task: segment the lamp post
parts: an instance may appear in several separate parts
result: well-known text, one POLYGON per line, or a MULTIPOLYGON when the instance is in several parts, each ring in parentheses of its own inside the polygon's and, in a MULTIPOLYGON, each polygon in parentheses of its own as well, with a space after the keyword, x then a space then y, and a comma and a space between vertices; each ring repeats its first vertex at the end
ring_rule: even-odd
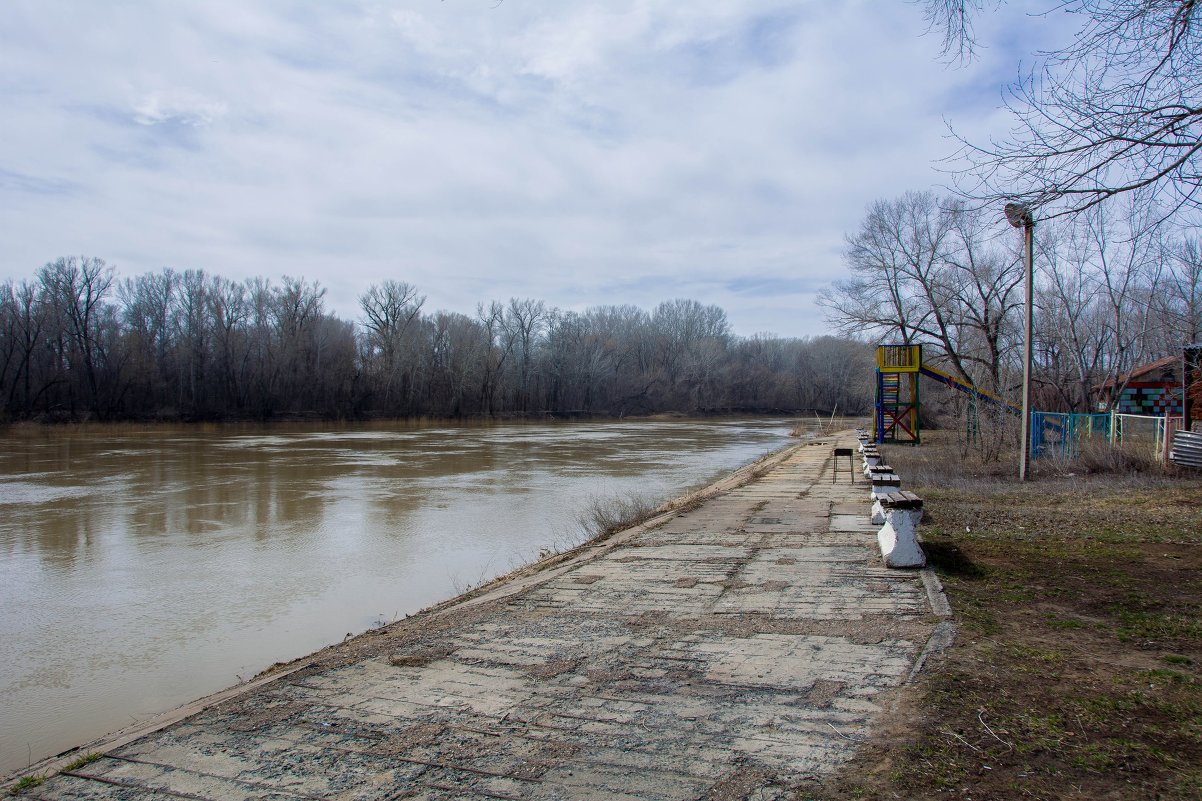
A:
POLYGON ((1004 210, 1007 219, 1011 225, 1024 230, 1025 284, 1025 312, 1022 402, 1021 447, 1019 467, 1019 481, 1028 480, 1031 437, 1031 376, 1033 356, 1033 234, 1035 222, 1029 207, 1023 204, 1010 203, 1005 205, 1004 210))

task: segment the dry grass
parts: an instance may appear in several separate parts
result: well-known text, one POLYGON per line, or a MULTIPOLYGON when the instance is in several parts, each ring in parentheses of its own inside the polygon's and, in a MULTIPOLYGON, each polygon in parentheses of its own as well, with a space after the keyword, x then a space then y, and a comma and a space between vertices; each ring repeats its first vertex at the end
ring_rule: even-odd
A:
POLYGON ((660 504, 645 496, 634 494, 626 496, 613 496, 602 498, 591 498, 586 508, 578 515, 578 522, 591 538, 605 537, 643 523, 655 516, 660 508, 660 504))
POLYGON ((801 421, 790 430, 789 436, 803 438, 820 438, 848 428, 868 428, 872 424, 869 418, 853 418, 832 416, 824 418, 816 415, 812 418, 801 421))
POLYGON ((1166 472, 1164 467, 1156 462, 1150 445, 1113 446, 1104 438, 1099 437, 1085 440, 1079 444, 1077 455, 1072 456, 1054 455, 1042 460, 1046 472, 1052 474, 1067 474, 1072 473, 1129 475, 1136 474, 1157 474, 1166 472))

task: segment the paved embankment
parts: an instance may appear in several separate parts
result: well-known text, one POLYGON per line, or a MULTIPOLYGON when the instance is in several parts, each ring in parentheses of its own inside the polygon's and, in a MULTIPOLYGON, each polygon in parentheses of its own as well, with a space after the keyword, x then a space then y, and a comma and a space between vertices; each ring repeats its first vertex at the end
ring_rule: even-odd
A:
POLYGON ((506 581, 465 602, 456 602, 315 655, 280 675, 123 745, 102 745, 104 756, 26 791, 34 799, 148 798, 535 799, 781 798, 792 785, 836 768, 868 733, 887 693, 906 681, 940 621, 922 572, 884 569, 868 514, 867 483, 831 482, 830 444, 794 447, 703 502, 581 551, 561 564, 506 581))

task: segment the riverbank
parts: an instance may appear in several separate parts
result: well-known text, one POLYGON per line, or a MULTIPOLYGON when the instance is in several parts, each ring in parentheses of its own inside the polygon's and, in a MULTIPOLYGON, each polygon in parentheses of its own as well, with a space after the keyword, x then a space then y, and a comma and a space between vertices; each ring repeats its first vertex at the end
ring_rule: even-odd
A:
POLYGON ((44 428, 29 436, 7 436, 0 451, 0 718, 0 775, 84 741, 221 689, 268 667, 410 614, 588 537, 596 504, 645 499, 651 506, 715 479, 789 442, 785 420, 709 422, 529 423, 467 427, 329 425, 44 428))
POLYGON ((1151 799, 1194 801, 1202 795, 1202 547, 1198 513, 1202 484, 1197 473, 1131 472, 1123 460, 1100 458, 1073 463, 1039 462, 1035 481, 1019 485, 1009 465, 963 463, 948 432, 924 432, 923 447, 885 446, 886 457, 925 499, 928 516, 922 527, 926 550, 946 589, 959 629, 956 643, 927 670, 902 708, 833 783, 811 797, 828 801, 859 799, 1029 798, 1066 800, 1151 799))
POLYGON ((130 744, 88 746, 104 756, 24 791, 34 798, 113 797, 136 791, 182 793, 201 798, 271 794, 275 797, 440 798, 742 798, 754 790, 762 798, 788 798, 847 760, 912 670, 937 623, 921 573, 881 568, 863 484, 830 483, 830 445, 798 445, 740 472, 642 525, 508 577, 471 595, 282 667, 260 684, 130 744))

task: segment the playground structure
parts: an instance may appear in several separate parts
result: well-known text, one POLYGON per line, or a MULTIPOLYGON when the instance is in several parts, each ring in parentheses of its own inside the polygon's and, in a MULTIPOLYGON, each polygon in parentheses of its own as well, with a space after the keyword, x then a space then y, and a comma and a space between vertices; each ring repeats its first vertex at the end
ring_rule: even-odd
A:
MULTIPOLYGON (((1202 420, 1202 345, 1185 346, 1182 364, 1183 385, 1176 390, 1177 408, 1160 415, 1125 414, 1116 409, 1102 413, 1067 413, 1031 411, 1031 456, 1036 457, 1058 454, 1076 456, 1082 440, 1094 437, 1105 438, 1111 447, 1121 447, 1146 452, 1158 461, 1168 462, 1177 431, 1189 431, 1192 424, 1202 420)), ((873 428, 875 443, 921 444, 920 404, 921 400, 919 377, 924 376, 969 396, 968 437, 975 436, 977 402, 984 402, 1021 417, 1022 408, 922 362, 922 344, 909 345, 879 345, 876 354, 876 385, 873 428)))
POLYGON ((1021 408, 969 383, 923 363, 921 344, 906 345, 879 345, 876 354, 876 387, 874 413, 875 442, 921 444, 920 399, 919 377, 924 376, 970 396, 969 433, 974 434, 976 417, 976 403, 980 401, 1002 408, 1014 414, 1021 415, 1021 408))

